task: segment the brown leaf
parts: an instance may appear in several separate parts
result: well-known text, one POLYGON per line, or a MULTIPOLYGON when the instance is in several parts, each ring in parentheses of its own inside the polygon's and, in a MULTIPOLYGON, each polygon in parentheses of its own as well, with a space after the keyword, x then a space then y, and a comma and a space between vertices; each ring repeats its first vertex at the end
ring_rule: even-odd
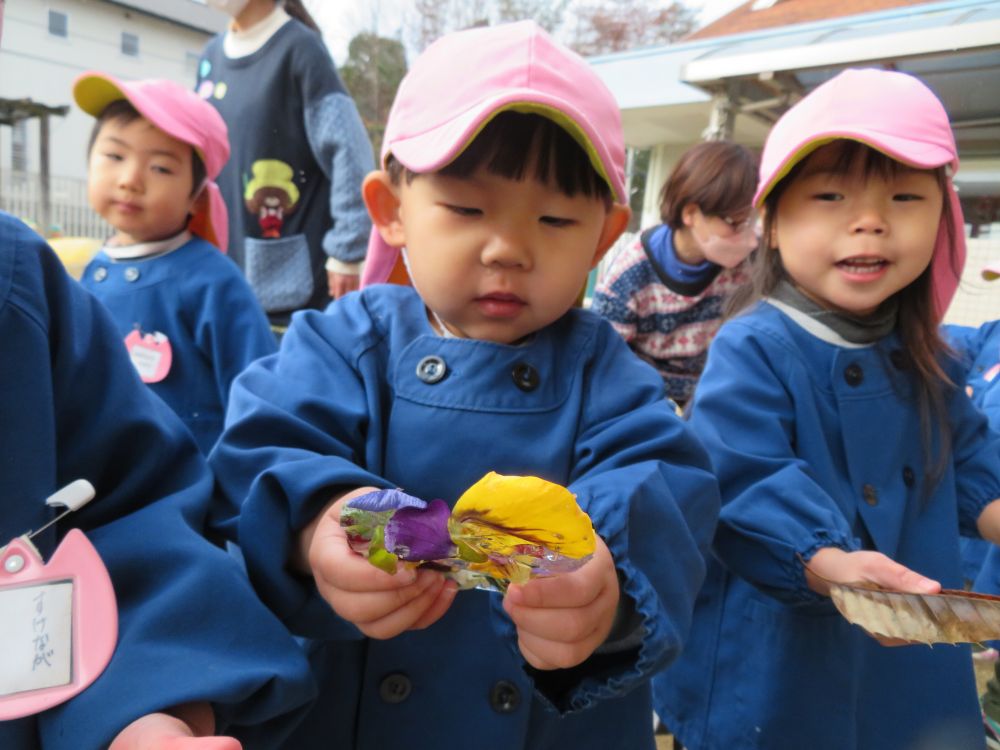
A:
POLYGON ((1000 597, 945 589, 935 595, 908 594, 880 589, 869 584, 842 585, 830 583, 830 594, 836 607, 848 621, 861 627, 873 636, 916 643, 977 643, 1000 638, 1000 597))

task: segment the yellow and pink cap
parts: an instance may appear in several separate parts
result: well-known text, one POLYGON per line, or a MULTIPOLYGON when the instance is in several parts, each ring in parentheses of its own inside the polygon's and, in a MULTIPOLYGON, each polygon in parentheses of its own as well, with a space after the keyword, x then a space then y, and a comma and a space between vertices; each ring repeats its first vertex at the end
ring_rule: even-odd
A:
POLYGON ((97 118, 110 103, 123 99, 129 101, 142 116, 168 135, 191 146, 203 161, 206 171, 206 200, 198 201, 188 228, 193 233, 203 238, 225 252, 228 244, 228 214, 215 179, 229 158, 230 149, 226 124, 217 111, 193 92, 172 81, 157 79, 124 81, 103 73, 91 71, 79 75, 73 85, 74 99, 82 110, 97 118))
POLYGON ((946 200, 951 204, 953 244, 943 221, 939 227, 932 264, 932 281, 936 309, 942 317, 957 289, 966 254, 963 213, 951 178, 959 167, 957 149, 946 110, 935 94, 918 78, 904 73, 877 69, 847 69, 816 88, 785 113, 770 131, 762 153, 759 184, 753 203, 759 208, 775 185, 798 163, 818 148, 838 139, 858 141, 900 162, 919 169, 949 168, 946 200), (954 260, 948 249, 952 243, 955 249, 954 260))
MULTIPOLYGON (((538 114, 554 121, 569 133, 585 151, 595 171, 608 183, 616 202, 627 203, 624 175, 625 149, 619 109, 614 96, 583 58, 556 42, 532 20, 467 30, 444 36, 428 47, 418 58, 401 83, 388 118, 381 155, 382 166, 390 154, 412 173, 437 172, 458 157, 495 115, 508 110, 538 114)), ((361 286, 404 277, 398 270, 399 252, 382 241, 373 228, 361 286)))

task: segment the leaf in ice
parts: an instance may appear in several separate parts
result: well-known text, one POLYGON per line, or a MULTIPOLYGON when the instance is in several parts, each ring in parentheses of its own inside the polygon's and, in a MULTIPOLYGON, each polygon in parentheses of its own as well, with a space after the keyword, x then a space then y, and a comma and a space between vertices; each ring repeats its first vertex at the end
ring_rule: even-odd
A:
POLYGON ((532 577, 572 571, 588 560, 595 549, 595 537, 590 518, 578 505, 574 495, 564 487, 533 476, 505 476, 490 472, 465 492, 455 505, 449 523, 452 538, 458 546, 461 567, 484 577, 494 589, 505 590, 507 582, 523 583, 532 577))
POLYGON ((385 547, 403 560, 414 562, 430 561, 449 557, 455 553, 455 547, 449 535, 448 529, 449 507, 443 500, 434 499, 425 508, 413 507, 404 507, 395 511, 385 526, 385 547))
POLYGON ((945 589, 938 594, 911 594, 886 590, 867 584, 842 585, 830 583, 830 594, 835 606, 848 621, 861 627, 873 636, 917 643, 977 643, 1000 638, 1000 597, 945 589))
MULTIPOLYGON (((369 553, 369 546, 377 534, 380 545, 386 524, 397 510, 403 508, 423 508, 427 506, 423 500, 409 495, 398 489, 384 489, 367 493, 349 500, 341 510, 340 524, 345 530, 349 544, 354 551, 364 554, 369 553)), ((384 569, 388 568, 388 563, 377 565, 384 569)))

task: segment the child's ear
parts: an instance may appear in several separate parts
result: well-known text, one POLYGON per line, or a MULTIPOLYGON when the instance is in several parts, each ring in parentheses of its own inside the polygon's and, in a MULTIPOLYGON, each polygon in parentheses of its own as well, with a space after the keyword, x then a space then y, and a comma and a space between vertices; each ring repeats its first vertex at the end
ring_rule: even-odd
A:
POLYGON ((392 247, 402 247, 405 243, 404 233, 399 211, 400 201, 397 188, 393 183, 387 171, 377 170, 368 174, 362 183, 362 196, 372 222, 384 241, 392 247))
POLYGON ((629 206, 622 204, 612 204, 606 215, 596 251, 592 261, 591 268, 596 267, 609 249, 625 230, 631 217, 631 210, 629 206))
POLYGON ((767 235, 762 237, 764 245, 768 250, 776 249, 778 244, 777 235, 777 214, 774 218, 768 225, 767 218, 767 211, 765 207, 761 207, 759 215, 760 226, 767 229, 767 235))
POLYGON ((214 235, 209 224, 208 218, 210 214, 210 204, 209 191, 203 188, 194 195, 189 197, 188 216, 188 222, 187 229, 193 233, 202 236, 214 235))
POLYGON ((209 208, 210 202, 209 192, 203 185, 190 199, 189 213, 197 213, 204 210, 206 213, 209 208))
POLYGON ((700 208, 697 204, 691 203, 686 203, 681 210, 681 221, 685 227, 691 227, 693 224, 697 214, 700 213, 700 208))

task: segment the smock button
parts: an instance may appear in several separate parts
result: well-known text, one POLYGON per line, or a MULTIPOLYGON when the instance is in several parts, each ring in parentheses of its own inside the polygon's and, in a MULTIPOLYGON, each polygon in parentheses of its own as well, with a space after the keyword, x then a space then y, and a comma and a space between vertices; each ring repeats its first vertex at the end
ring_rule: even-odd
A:
POLYGON ((908 487, 913 487, 915 482, 915 473, 913 469, 906 465, 903 469, 902 473, 904 484, 908 487))
POLYGON ((907 368, 907 359, 905 353, 899 349, 891 350, 889 357, 892 364, 897 370, 903 370, 907 368))
POLYGON ((512 371, 512 377, 516 386, 523 391, 528 392, 535 390, 538 386, 540 381, 539 375, 537 371, 532 365, 525 363, 520 363, 515 365, 512 371))
POLYGON ((870 506, 876 506, 878 503, 878 494, 876 488, 870 484, 864 484, 862 490, 864 501, 870 506))
POLYGON ((852 387, 857 387, 863 382, 863 371, 860 365, 855 363, 846 367, 844 371, 844 377, 847 384, 852 387))
POLYGON ((516 685, 506 680, 500 680, 491 688, 490 695, 490 705, 497 712, 503 714, 511 713, 517 710, 521 700, 520 692, 516 685))
POLYGON ((103 267, 98 267, 93 273, 92 277, 94 281, 99 282, 104 281, 107 277, 108 273, 107 268, 103 267))
POLYGON ((131 282, 138 280, 140 276, 140 272, 138 268, 134 267, 129 267, 125 269, 125 270, 123 275, 126 281, 131 282))
POLYGON ((406 675, 399 673, 393 673, 385 677, 380 684, 379 689, 379 695, 384 702, 392 704, 397 704, 406 700, 409 696, 412 690, 412 685, 410 680, 406 675))
POLYGON ((428 384, 434 384, 442 380, 447 373, 447 365, 441 357, 431 355, 421 359, 417 365, 416 369, 416 373, 419 379, 428 384))

